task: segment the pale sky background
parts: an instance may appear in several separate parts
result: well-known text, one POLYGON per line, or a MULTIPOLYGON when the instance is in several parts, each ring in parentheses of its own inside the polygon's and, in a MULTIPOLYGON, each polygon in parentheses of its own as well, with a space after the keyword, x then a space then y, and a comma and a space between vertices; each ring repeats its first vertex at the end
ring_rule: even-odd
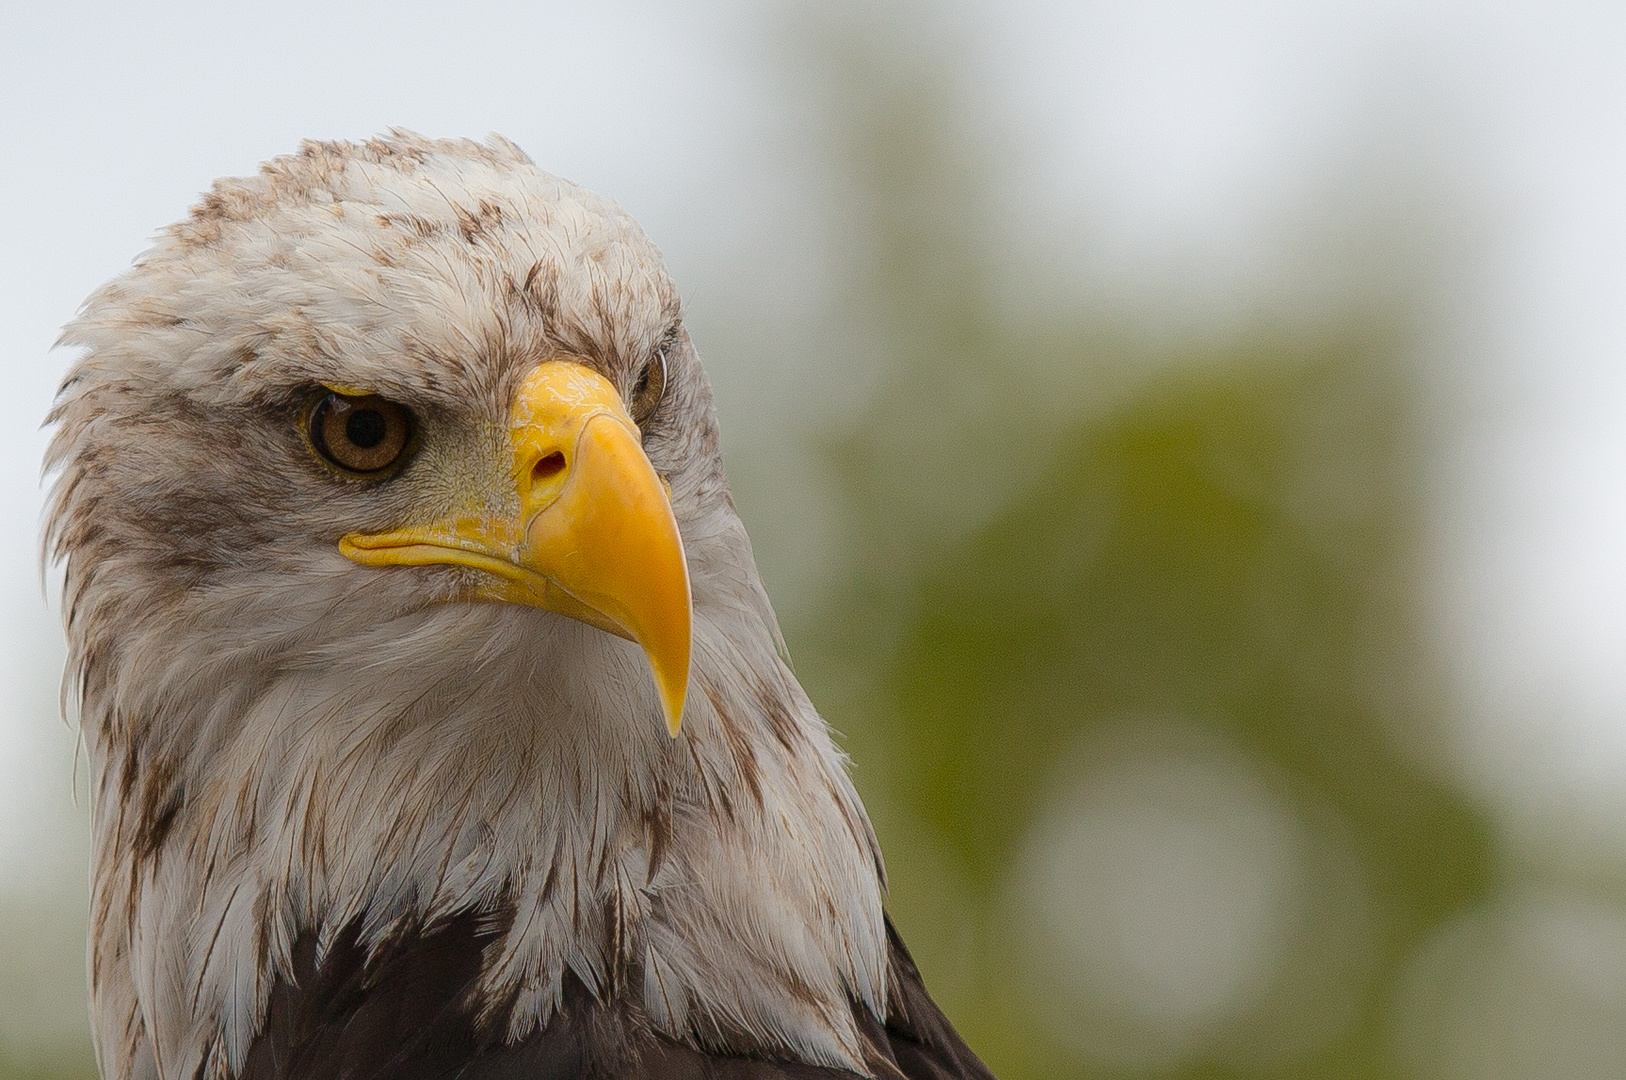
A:
MULTIPOLYGON (((1514 826, 1577 819, 1626 854, 1626 295, 1626 7, 1602 3, 1010 1, 919 8, 935 46, 960 50, 982 114, 1007 131, 999 173, 1015 244, 1114 302, 1134 301, 1160 326, 1177 328, 1276 294, 1301 262, 1318 210, 1387 153, 1452 200, 1457 287, 1439 300, 1435 546, 1438 628, 1452 658, 1463 719, 1454 766, 1514 826)), ((61 644, 37 574, 39 424, 69 357, 50 344, 86 294, 121 269, 216 176, 243 173, 306 136, 361 138, 396 124, 434 135, 509 135, 545 167, 615 197, 644 223, 687 292, 704 356, 708 313, 775 304, 836 274, 806 223, 808 153, 795 127, 807 81, 777 72, 798 22, 772 3, 540 3, 13 3, 0 10, 0 185, 7 257, 0 261, 0 663, 0 898, 30 896, 73 876, 83 861, 69 791, 72 733, 52 720, 61 644)), ((731 446, 771 439, 806 374, 754 370, 739 356, 712 366, 731 446)))

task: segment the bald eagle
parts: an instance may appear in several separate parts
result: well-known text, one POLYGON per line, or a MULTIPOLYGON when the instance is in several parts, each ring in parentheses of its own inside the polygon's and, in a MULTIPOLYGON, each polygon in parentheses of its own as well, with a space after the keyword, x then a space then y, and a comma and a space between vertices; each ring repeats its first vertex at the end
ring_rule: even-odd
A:
POLYGON ((884 910, 881 853, 840 751, 792 673, 723 473, 712 396, 657 249, 617 205, 540 170, 510 142, 434 141, 400 131, 366 143, 310 142, 249 178, 221 180, 128 271, 93 294, 62 340, 83 348, 53 407, 46 551, 65 568, 66 700, 77 707, 92 777, 93 871, 89 964, 94 1036, 106 1080, 367 1080, 525 1078, 990 1077, 933 1003, 884 910))

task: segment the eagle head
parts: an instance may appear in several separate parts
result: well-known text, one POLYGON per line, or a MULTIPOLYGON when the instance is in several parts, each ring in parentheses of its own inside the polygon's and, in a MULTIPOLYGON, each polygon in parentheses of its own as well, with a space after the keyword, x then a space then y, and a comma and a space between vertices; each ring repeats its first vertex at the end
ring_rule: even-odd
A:
POLYGON ((77 706, 91 770, 94 856, 90 966, 95 1036, 108 1080, 461 1075, 782 1075, 726 1071, 721 1064, 891 1076, 934 1044, 975 1063, 931 1006, 882 913, 882 866, 869 822, 826 728, 792 675, 723 474, 712 398, 658 251, 618 206, 538 169, 509 142, 433 141, 398 131, 365 144, 309 143, 245 179, 223 180, 127 272, 93 294, 62 340, 83 348, 54 405, 47 552, 65 568, 66 699, 77 706))

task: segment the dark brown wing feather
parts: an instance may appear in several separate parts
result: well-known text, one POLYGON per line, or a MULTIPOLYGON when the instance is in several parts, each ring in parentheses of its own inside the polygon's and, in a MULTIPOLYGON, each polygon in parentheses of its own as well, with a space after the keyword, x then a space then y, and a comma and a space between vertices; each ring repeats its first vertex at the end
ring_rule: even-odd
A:
POLYGON ((994 1076, 965 1043, 926 991, 922 978, 906 946, 888 916, 887 921, 890 966, 888 1014, 884 1028, 892 1058, 904 1076, 911 1080, 993 1080, 994 1076))
MULTIPOLYGON (((294 948, 291 978, 279 979, 271 993, 265 1026, 252 1045, 239 1080, 623 1080, 855 1080, 852 1072, 750 1057, 708 1054, 670 1041, 652 1030, 633 1006, 594 999, 579 982, 569 980, 561 1008, 544 1030, 516 1043, 502 1042, 499 1029, 480 1024, 474 994, 484 947, 500 934, 500 920, 468 915, 379 947, 369 962, 353 928, 341 934, 319 958, 314 934, 301 935, 294 948)), ((884 1024, 868 1017, 874 1073, 892 1080, 993 1080, 928 996, 913 961, 889 921, 892 971, 889 1014, 884 1024)))

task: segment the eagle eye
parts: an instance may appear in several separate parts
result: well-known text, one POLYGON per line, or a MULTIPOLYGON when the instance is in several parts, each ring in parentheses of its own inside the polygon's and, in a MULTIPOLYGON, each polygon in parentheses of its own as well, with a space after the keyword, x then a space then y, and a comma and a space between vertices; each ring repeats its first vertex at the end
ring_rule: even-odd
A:
POLYGON ((371 476, 384 473, 401 460, 410 443, 413 432, 412 413, 403 406, 376 395, 349 395, 329 390, 317 398, 308 415, 308 433, 312 446, 327 462, 348 473, 371 476))
POLYGON ((647 363, 634 387, 629 404, 631 417, 641 429, 658 407, 665 393, 667 381, 665 349, 656 352, 654 357, 647 363))

